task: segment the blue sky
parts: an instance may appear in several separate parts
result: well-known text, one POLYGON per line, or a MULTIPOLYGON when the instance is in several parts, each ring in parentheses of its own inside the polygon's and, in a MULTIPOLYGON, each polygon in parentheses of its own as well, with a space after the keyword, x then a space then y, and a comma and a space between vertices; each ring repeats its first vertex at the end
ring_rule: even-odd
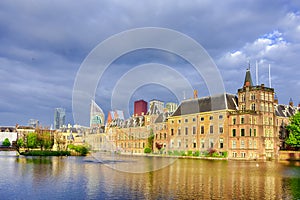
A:
MULTIPOLYGON (((253 79, 255 84, 255 61, 259 62, 259 82, 268 85, 268 65, 271 64, 272 80, 272 85, 275 89, 280 103, 287 104, 291 97, 297 105, 300 100, 299 80, 300 74, 299 66, 300 44, 300 3, 295 1, 171 1, 69 1, 17 1, 5 0, 0 2, 0 90, 1 94, 0 105, 0 125, 12 125, 19 124, 26 125, 30 118, 39 119, 43 126, 49 126, 53 123, 54 107, 66 107, 67 117, 67 122, 73 123, 72 112, 72 92, 76 74, 84 60, 91 50, 101 42, 113 35, 129 29, 145 27, 161 27, 175 30, 187 35, 195 40, 204 47, 216 64, 223 78, 226 91, 234 94, 242 85, 248 60, 250 60, 253 79)), ((122 74, 119 69, 128 70, 132 67, 150 62, 155 62, 164 64, 174 67, 190 81, 194 88, 199 90, 199 96, 209 95, 204 81, 174 55, 146 50, 139 52, 133 52, 120 58, 113 63, 104 80, 100 82, 96 92, 95 100, 103 109, 106 114, 109 109, 108 102, 111 89, 122 74)), ((156 85, 146 85, 139 88, 133 95, 131 100, 143 98, 147 100, 156 98, 166 101, 175 100, 174 95, 166 88, 156 85)))

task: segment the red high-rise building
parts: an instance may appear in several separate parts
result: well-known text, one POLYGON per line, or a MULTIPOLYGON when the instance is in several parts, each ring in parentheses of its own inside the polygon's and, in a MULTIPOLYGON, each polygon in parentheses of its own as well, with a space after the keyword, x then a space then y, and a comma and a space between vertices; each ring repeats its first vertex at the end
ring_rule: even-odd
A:
POLYGON ((147 113, 147 102, 143 100, 137 100, 139 101, 135 101, 134 104, 134 115, 136 116, 140 116, 147 113))

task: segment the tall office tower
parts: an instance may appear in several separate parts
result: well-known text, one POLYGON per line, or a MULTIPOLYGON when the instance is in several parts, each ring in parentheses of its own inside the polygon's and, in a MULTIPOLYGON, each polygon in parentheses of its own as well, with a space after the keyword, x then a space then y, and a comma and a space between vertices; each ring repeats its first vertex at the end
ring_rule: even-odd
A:
POLYGON ((150 105, 149 108, 149 112, 150 116, 152 114, 158 114, 163 113, 164 109, 164 102, 163 102, 159 100, 154 99, 150 101, 149 104, 150 105))
POLYGON ((134 104, 134 115, 140 116, 147 113, 147 102, 143 100, 137 100, 139 101, 135 101, 134 104))
POLYGON ((65 109, 63 108, 55 108, 54 117, 54 129, 58 129, 62 127, 64 124, 65 126, 65 114, 66 116, 65 109))
POLYGON ((91 103, 90 118, 90 126, 91 128, 95 128, 100 127, 104 125, 105 117, 103 110, 98 106, 94 100, 93 99, 91 103))

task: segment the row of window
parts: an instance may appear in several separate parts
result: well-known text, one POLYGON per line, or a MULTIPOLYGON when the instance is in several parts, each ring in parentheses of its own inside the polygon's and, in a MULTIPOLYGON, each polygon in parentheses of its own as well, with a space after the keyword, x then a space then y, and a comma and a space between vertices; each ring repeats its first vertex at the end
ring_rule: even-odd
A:
MULTIPOLYGON (((204 117, 200 117, 200 121, 204 121, 206 119, 204 117)), ((189 120, 186 118, 185 120, 184 118, 184 123, 188 123, 189 120)), ((223 115, 219 115, 219 120, 223 119, 223 115)), ((213 120, 214 117, 213 116, 209 116, 209 120, 213 120)), ((192 118, 192 121, 195 122, 196 122, 196 118, 192 118)), ((181 121, 179 118, 178 123, 181 123, 181 121)), ((171 123, 174 123, 174 120, 172 120, 171 123)))
MULTIPOLYGON (((249 140, 248 147, 249 148, 257 148, 257 144, 256 141, 253 141, 249 140)), ((239 141, 233 140, 232 139, 232 143, 231 145, 232 149, 235 149, 237 146, 237 142, 239 141)), ((240 140, 240 148, 245 148, 246 146, 245 147, 245 142, 244 140, 240 140)))
MULTIPOLYGON (((257 135, 256 129, 254 129, 250 128, 249 130, 249 134, 248 136, 252 137, 256 137, 257 135)), ((246 133, 244 128, 241 128, 240 131, 240 136, 246 136, 246 133)), ((234 129, 232 129, 232 137, 236 137, 237 135, 237 131, 234 127, 234 129)))
POLYGON ((136 142, 134 143, 121 143, 120 146, 122 148, 143 148, 144 150, 145 146, 145 143, 143 142, 144 143, 136 142))
MULTIPOLYGON (((201 139, 201 143, 200 147, 203 148, 203 149, 207 147, 208 148, 214 148, 216 147, 214 143, 214 139, 209 139, 208 143, 205 146, 205 140, 203 139, 201 139)), ((189 146, 188 139, 186 139, 184 143, 184 146, 182 146, 182 144, 181 140, 178 140, 177 143, 177 148, 186 147, 184 148, 189 148, 189 146)), ((220 140, 219 138, 219 147, 220 149, 224 148, 224 141, 222 137, 220 140)), ((197 148, 197 144, 195 140, 194 141, 193 139, 192 148, 197 148)), ((174 145, 174 141, 172 140, 171 139, 170 148, 174 148, 175 147, 174 145)))
MULTIPOLYGON (((212 125, 210 125, 209 129, 209 133, 212 134, 214 133, 214 126, 212 125)), ((205 128, 206 127, 202 126, 200 128, 200 134, 204 134, 205 132, 205 128)), ((222 124, 220 127, 219 125, 219 132, 221 135, 224 131, 222 124)), ((194 127, 196 126, 192 127, 192 133, 193 135, 196 134, 196 127, 194 127)), ((189 128, 187 127, 185 127, 185 135, 188 135, 189 133, 189 128)), ((181 135, 181 128, 178 128, 177 131, 177 135, 181 135)), ((172 137, 175 133, 174 134, 174 130, 172 127, 171 132, 172 137)))
MULTIPOLYGON (((273 96, 272 94, 262 93, 260 94, 261 100, 266 101, 273 101, 274 99, 273 100, 273 96)), ((256 99, 256 95, 253 93, 251 93, 249 97, 249 100, 254 100, 256 99)), ((245 94, 242 94, 240 97, 240 102, 245 102, 246 100, 245 94)))

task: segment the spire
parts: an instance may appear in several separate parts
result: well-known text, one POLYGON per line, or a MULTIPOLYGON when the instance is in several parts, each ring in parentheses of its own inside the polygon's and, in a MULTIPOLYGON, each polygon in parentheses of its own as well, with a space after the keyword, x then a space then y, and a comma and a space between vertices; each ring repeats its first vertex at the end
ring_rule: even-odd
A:
POLYGON ((251 77, 250 66, 249 64, 249 68, 246 70, 246 74, 244 83, 244 87, 253 86, 252 78, 251 77))

